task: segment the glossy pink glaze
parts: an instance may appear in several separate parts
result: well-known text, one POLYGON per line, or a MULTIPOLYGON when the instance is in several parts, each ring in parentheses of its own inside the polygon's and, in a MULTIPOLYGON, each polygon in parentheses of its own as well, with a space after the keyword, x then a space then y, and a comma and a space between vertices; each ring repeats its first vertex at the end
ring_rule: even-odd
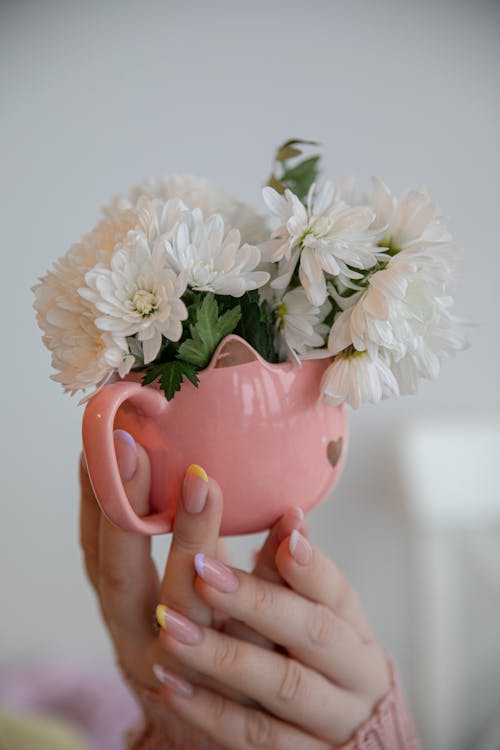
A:
MULTIPOLYGON (((224 496, 224 507, 221 534, 228 535, 256 532, 270 527, 290 506, 297 505, 308 511, 325 498, 337 482, 345 459, 347 430, 343 407, 331 407, 318 401, 320 379, 331 359, 305 361, 300 368, 292 363, 271 364, 263 360, 247 343, 235 336, 228 336, 219 346, 209 366, 199 374, 199 388, 186 381, 170 403, 155 383, 145 388, 140 385, 142 373, 131 374, 127 379, 104 386, 88 403, 83 416, 83 445, 91 482, 102 509, 112 522, 127 530, 150 534, 170 532, 185 471, 191 463, 199 464, 220 483, 224 496), (113 443, 114 429, 125 429, 147 450, 152 464, 151 515, 138 517, 129 504, 119 475, 113 443), (244 347, 248 361, 241 364, 221 366, 228 342, 244 347), (339 439, 343 441, 340 457, 334 468, 328 457, 328 444, 339 439)), ((330 449, 330 458, 339 452, 330 449)))

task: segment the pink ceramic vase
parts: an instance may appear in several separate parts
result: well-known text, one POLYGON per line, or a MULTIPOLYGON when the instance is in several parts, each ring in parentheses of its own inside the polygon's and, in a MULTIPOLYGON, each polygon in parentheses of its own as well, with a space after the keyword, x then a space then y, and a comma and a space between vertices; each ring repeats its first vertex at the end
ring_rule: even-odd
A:
POLYGON ((346 419, 343 407, 331 407, 318 400, 320 380, 331 359, 303 361, 301 368, 290 362, 271 364, 261 358, 245 340, 231 334, 222 341, 207 368, 199 373, 198 388, 187 382, 169 403, 157 384, 141 387, 142 373, 132 374, 125 379, 104 386, 87 404, 83 418, 83 445, 91 482, 100 505, 111 521, 123 529, 148 534, 159 534, 171 531, 185 471, 192 462, 201 465, 221 486, 225 498, 221 534, 228 535, 256 532, 269 528, 288 507, 298 504, 307 512, 325 498, 337 482, 345 459, 346 439, 346 419), (139 517, 130 506, 119 475, 112 434, 115 429, 127 430, 148 452, 152 469, 149 516, 139 517))

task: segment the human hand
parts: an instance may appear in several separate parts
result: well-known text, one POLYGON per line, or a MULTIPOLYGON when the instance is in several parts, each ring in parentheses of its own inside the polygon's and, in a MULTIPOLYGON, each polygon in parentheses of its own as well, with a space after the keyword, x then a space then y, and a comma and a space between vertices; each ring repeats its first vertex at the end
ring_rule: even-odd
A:
POLYGON ((390 689, 390 673, 385 653, 374 637, 354 590, 333 563, 303 536, 295 531, 280 544, 276 554, 276 568, 290 589, 231 568, 203 554, 196 557, 196 591, 207 605, 243 622, 267 639, 281 646, 282 652, 268 650, 217 631, 182 620, 177 623, 190 629, 190 644, 186 643, 167 627, 159 636, 165 651, 186 667, 191 668, 256 702, 261 708, 240 704, 221 694, 191 683, 170 670, 159 667, 157 672, 164 684, 163 698, 168 706, 186 722, 208 734, 222 746, 234 750, 247 750, 253 746, 291 750, 318 750, 344 744, 371 714, 375 705, 390 689))
MULTIPOLYGON (((222 509, 222 495, 217 483, 196 470, 188 471, 175 520, 170 550, 164 573, 160 581, 151 554, 151 541, 148 537, 124 531, 112 525, 101 512, 93 493, 85 467, 80 466, 81 502, 80 536, 87 573, 97 595, 102 614, 112 639, 118 660, 126 674, 135 683, 154 689, 159 687, 151 668, 157 663, 175 669, 196 681, 201 678, 195 669, 187 669, 161 649, 153 622, 155 609, 159 603, 188 617, 194 622, 208 626, 213 623, 213 610, 194 590, 195 572, 192 558, 196 553, 217 554, 219 528, 222 509)), ((150 466, 147 452, 126 433, 119 430, 115 436, 116 455, 125 490, 134 509, 140 516, 149 513, 150 466)), ((266 539, 253 572, 266 580, 281 581, 273 560, 279 542, 296 527, 305 530, 300 513, 290 511, 275 525, 266 539)), ((271 647, 271 643, 242 624, 228 620, 224 626, 228 632, 254 641, 263 647, 271 647)), ((166 612, 162 608, 160 614, 163 618, 166 612)))
MULTIPOLYGON (((87 573, 97 595, 103 617, 113 642, 117 657, 123 669, 134 681, 152 688, 157 684, 150 668, 158 655, 157 639, 153 623, 155 608, 160 601, 174 606, 197 622, 211 624, 211 609, 194 593, 193 582, 192 553, 206 549, 215 554, 222 503, 220 490, 215 482, 203 484, 195 474, 187 476, 166 568, 161 582, 151 556, 151 541, 149 537, 124 531, 114 526, 102 513, 95 499, 86 470, 82 464, 80 472, 81 490, 81 540, 87 573), (204 498, 205 504, 200 512, 192 512, 198 509, 204 498)), ((149 513, 150 464, 147 452, 126 433, 117 430, 114 441, 117 459, 125 490, 134 509, 140 516, 149 513)))

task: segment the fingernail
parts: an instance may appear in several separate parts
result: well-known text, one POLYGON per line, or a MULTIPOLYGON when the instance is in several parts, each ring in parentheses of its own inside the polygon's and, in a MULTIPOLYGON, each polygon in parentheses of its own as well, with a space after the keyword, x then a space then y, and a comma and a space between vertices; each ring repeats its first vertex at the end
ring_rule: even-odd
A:
POLYGON ((190 683, 173 672, 158 664, 154 664, 152 670, 158 681, 179 695, 186 697, 192 696, 193 692, 193 687, 190 683))
POLYGON ((304 566, 309 564, 312 559, 312 549, 307 539, 300 534, 295 528, 291 533, 289 547, 291 555, 292 555, 297 563, 304 566))
POLYGON ((156 618, 159 624, 167 633, 180 642, 189 645, 196 645, 202 640, 202 632, 198 625, 182 615, 162 604, 159 604, 156 609, 156 618))
POLYGON ((183 492, 182 497, 185 510, 191 514, 197 514, 201 512, 205 506, 208 492, 208 476, 203 468, 195 464, 191 464, 188 468, 185 475, 183 486, 183 492))
POLYGON ((304 511, 299 507, 292 507, 283 516, 278 526, 277 533, 277 542, 279 543, 291 534, 293 530, 300 528, 301 525, 304 518, 304 511))
POLYGON ((237 590, 239 584, 239 580, 233 571, 220 562, 202 553, 197 553, 194 559, 195 568, 199 576, 207 583, 219 591, 225 593, 231 593, 237 590))
POLYGON ((123 481, 129 481, 135 474, 137 466, 137 445, 133 437, 126 431, 119 429, 114 431, 113 435, 116 458, 120 475, 123 481))

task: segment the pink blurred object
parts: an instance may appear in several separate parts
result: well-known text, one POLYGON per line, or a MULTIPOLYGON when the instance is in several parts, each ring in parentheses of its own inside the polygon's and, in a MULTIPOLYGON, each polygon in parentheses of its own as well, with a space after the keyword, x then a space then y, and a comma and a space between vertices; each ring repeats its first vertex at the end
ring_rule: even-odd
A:
POLYGON ((105 385, 89 402, 83 415, 83 445, 91 482, 102 509, 112 522, 124 529, 149 534, 170 533, 185 471, 191 463, 200 464, 221 486, 225 500, 221 531, 223 535, 251 533, 269 528, 291 505, 299 505, 307 512, 326 497, 338 480, 345 460, 347 428, 344 407, 331 407, 319 401, 321 376, 332 359, 307 360, 299 367, 290 362, 270 365, 243 339, 231 334, 221 342, 207 368, 199 373, 198 388, 186 381, 170 403, 156 384, 141 387, 142 373, 131 374, 126 380, 105 385), (115 429, 127 430, 147 451, 152 464, 151 515, 139 517, 129 504, 119 475, 112 435, 115 429))
POLYGON ((127 729, 141 718, 142 713, 117 669, 73 660, 2 667, 0 674, 0 708, 20 714, 48 716, 62 719, 81 733, 95 750, 121 750, 124 746, 124 736, 127 729))

